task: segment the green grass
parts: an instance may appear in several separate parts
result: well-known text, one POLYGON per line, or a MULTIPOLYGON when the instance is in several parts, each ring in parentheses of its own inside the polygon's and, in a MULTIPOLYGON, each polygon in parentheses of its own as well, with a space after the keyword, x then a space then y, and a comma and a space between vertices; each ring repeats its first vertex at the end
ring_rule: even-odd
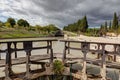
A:
POLYGON ((8 28, 1 28, 0 31, 0 39, 5 38, 18 38, 31 37, 38 37, 45 36, 47 35, 40 34, 34 31, 29 31, 24 29, 20 29, 8 28))

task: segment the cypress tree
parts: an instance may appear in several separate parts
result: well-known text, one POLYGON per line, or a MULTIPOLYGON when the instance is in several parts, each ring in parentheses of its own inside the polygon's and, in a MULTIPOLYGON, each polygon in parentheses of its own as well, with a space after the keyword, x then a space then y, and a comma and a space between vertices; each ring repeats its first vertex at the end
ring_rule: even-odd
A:
POLYGON ((100 26, 99 35, 102 36, 103 34, 103 25, 100 26))
POLYGON ((88 28, 88 23, 86 15, 84 18, 85 18, 85 32, 88 28))
POLYGON ((105 25, 101 25, 99 33, 100 33, 101 36, 106 35, 107 32, 107 22, 105 22, 105 25), (106 25, 106 26, 105 25, 106 25))
POLYGON ((72 24, 68 24, 68 26, 66 26, 65 25, 64 30, 75 32, 79 32, 78 33, 82 32, 86 32, 88 28, 88 24, 87 17, 85 16, 81 19, 80 19, 76 22, 72 24))
POLYGON ((115 11, 114 16, 112 26, 112 28, 113 30, 117 30, 118 28, 118 20, 116 12, 115 11))
POLYGON ((112 29, 111 22, 110 20, 109 25, 109 30, 111 30, 112 29))
POLYGON ((80 33, 81 29, 81 21, 80 18, 76 24, 77 26, 76 25, 77 28, 77 32, 80 33))
POLYGON ((107 22, 105 22, 105 27, 104 25, 105 31, 106 33, 108 31, 107 26, 107 22))
POLYGON ((86 31, 88 27, 88 23, 87 18, 85 15, 81 22, 81 30, 82 32, 86 32, 86 31))

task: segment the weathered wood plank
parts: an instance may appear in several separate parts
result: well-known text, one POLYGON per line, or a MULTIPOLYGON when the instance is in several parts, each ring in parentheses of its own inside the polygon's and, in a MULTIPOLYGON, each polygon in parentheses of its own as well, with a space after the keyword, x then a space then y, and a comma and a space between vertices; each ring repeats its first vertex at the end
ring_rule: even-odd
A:
POLYGON ((64 42, 69 42, 80 43, 85 42, 86 43, 97 44, 101 44, 114 45, 120 45, 120 43, 116 42, 112 42, 111 44, 111 42, 107 42, 95 41, 90 41, 82 40, 78 40, 66 39, 62 39, 59 41, 64 42))
POLYGON ((20 38, 16 39, 0 39, 0 43, 13 42, 18 42, 31 41, 35 42, 42 41, 57 41, 57 38, 53 37, 47 37, 49 38, 44 37, 46 38, 22 38, 18 39, 20 38))

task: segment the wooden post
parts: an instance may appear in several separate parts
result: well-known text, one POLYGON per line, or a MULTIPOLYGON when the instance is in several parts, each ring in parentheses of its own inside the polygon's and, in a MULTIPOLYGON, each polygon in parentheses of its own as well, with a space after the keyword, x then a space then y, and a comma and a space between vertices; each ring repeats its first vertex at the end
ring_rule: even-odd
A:
POLYGON ((50 80, 49 77, 50 76, 46 76, 45 80, 50 80))
POLYGON ((106 45, 102 44, 102 58, 101 62, 102 60, 101 65, 101 70, 100 74, 101 72, 101 78, 102 76, 101 80, 106 80, 106 63, 105 59, 106 57, 105 50, 105 46, 106 45))
POLYGON ((66 61, 66 53, 67 47, 66 46, 67 42, 65 42, 64 47, 63 56, 63 60, 62 60, 64 64, 66 61))
POLYGON ((84 60, 83 58, 83 63, 82 76, 82 80, 87 80, 86 67, 86 53, 84 53, 84 58, 83 56, 84 60))
POLYGON ((83 43, 81 43, 81 47, 83 54, 83 64, 82 75, 81 80, 87 80, 86 67, 86 56, 90 48, 90 44, 85 42, 83 43))
POLYGON ((51 50, 50 57, 50 63, 53 63, 53 52, 52 45, 52 41, 50 41, 50 52, 51 50))
MULTIPOLYGON (((50 51, 50 52, 49 56, 50 54, 49 64, 50 64, 48 68, 46 63, 46 65, 45 70, 46 68, 45 72, 46 70, 46 74, 51 75, 49 74, 54 75, 52 74, 51 74, 53 67, 53 57, 54 59, 53 55, 52 42, 53 41, 48 41, 49 45, 47 49, 51 50, 50 51)), ((46 76, 46 80, 49 80, 49 78, 50 77, 46 76)))
POLYGON ((12 80, 10 77, 11 74, 13 73, 11 67, 11 43, 8 42, 7 45, 7 49, 6 58, 5 71, 5 80, 12 80))
POLYGON ((1 51, 0 53, 0 61, 1 59, 1 51))
POLYGON ((12 43, 14 44, 15 54, 15 58, 17 58, 17 50, 16 52, 17 46, 17 42, 12 43))
POLYGON ((69 49, 70 45, 70 42, 68 42, 68 54, 70 54, 70 47, 69 49))
POLYGON ((1 59, 1 51, 0 53, 0 61, 1 59))
POLYGON ((114 62, 116 62, 116 55, 114 55, 114 62))
MULTIPOLYGON (((0 52, 0 60, 1 60, 1 52, 0 52)), ((0 50, 1 51, 1 50, 0 50)))
POLYGON ((114 58, 115 63, 116 61, 116 54, 117 50, 116 52, 117 45, 114 45, 114 55, 115 53, 114 58))
POLYGON ((47 55, 49 52, 49 46, 48 48, 49 44, 49 41, 47 41, 47 55))
POLYGON ((101 54, 100 53, 100 44, 96 44, 98 45, 98 52, 97 59, 99 59, 101 54))
POLYGON ((32 41, 26 41, 24 42, 23 43, 23 48, 25 49, 26 55, 26 72, 25 79, 28 78, 26 79, 30 79, 31 76, 30 71, 30 58, 32 47, 32 41))
POLYGON ((30 51, 26 51, 26 73, 25 78, 30 79, 31 76, 30 71, 30 51))

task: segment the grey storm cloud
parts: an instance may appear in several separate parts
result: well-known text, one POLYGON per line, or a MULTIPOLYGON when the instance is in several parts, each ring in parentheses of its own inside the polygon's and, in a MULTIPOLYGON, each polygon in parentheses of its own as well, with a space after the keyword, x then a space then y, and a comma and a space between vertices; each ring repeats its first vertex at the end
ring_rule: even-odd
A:
POLYGON ((28 12, 27 14, 25 10, 21 10, 13 8, 13 10, 17 13, 24 15, 28 15, 28 12))
POLYGON ((47 11, 54 12, 63 12, 67 10, 72 9, 74 6, 75 8, 75 4, 76 5, 83 0, 38 0, 40 1, 36 0, 33 2, 39 6, 45 7, 43 8, 47 11))
MULTIPOLYGON (((27 20, 30 17, 34 18, 34 23, 36 22, 38 24, 42 24, 46 25, 46 23, 48 24, 52 23, 62 28, 63 27, 68 24, 73 23, 79 19, 80 19, 84 16, 87 15, 89 26, 93 27, 98 26, 99 26, 105 22, 106 21, 108 21, 112 19, 114 11, 115 12, 117 12, 117 14, 120 14, 120 1, 118 0, 14 0, 16 1, 10 0, 6 0, 8 5, 9 4, 11 4, 7 7, 6 7, 7 9, 1 12, 4 12, 9 9, 12 9, 8 11, 11 11, 15 13, 20 17, 22 14, 25 18, 27 15, 27 20)), ((29 21, 33 22, 30 20, 29 20, 29 21)), ((12 16, 12 13, 11 14, 12 16)))

